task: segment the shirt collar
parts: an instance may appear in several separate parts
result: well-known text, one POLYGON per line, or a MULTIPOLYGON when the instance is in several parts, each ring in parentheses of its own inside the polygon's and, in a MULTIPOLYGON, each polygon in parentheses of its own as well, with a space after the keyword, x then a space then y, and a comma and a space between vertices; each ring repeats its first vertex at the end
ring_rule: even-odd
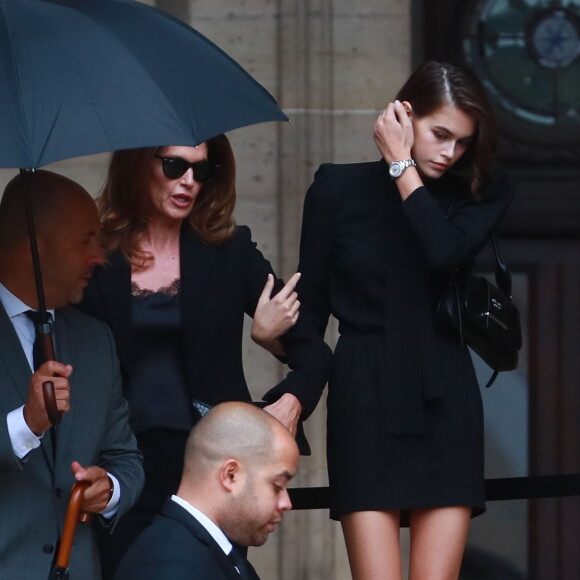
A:
POLYGON ((171 499, 191 514, 206 530, 218 544, 227 556, 232 551, 232 545, 226 536, 216 524, 204 514, 184 499, 176 495, 172 495, 171 499))
MULTIPOLYGON (((26 304, 11 292, 0 282, 0 300, 9 318, 13 318, 27 311, 33 309, 26 304)), ((54 316, 54 309, 51 309, 46 312, 50 312, 54 316)))

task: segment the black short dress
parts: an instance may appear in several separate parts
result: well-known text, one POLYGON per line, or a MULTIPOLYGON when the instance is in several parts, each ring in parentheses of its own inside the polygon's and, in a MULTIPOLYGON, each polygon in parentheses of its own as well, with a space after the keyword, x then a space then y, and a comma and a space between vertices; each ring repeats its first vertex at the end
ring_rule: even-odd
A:
POLYGON ((335 519, 348 512, 371 510, 405 510, 449 506, 471 506, 474 516, 485 509, 482 400, 468 350, 435 329, 434 310, 444 284, 453 268, 471 262, 501 219, 513 198, 513 187, 505 177, 495 173, 478 201, 460 178, 447 175, 420 188, 402 202, 394 182, 389 178, 387 164, 383 161, 344 165, 322 165, 305 199, 300 254, 300 283, 301 315, 324 334, 330 313, 338 319, 340 336, 335 351, 328 398, 327 452, 331 500, 330 516, 335 519))

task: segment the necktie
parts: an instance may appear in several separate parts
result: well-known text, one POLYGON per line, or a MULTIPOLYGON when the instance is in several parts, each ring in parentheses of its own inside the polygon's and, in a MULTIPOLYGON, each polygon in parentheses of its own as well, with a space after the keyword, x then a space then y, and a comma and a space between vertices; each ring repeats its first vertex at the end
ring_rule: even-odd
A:
POLYGON ((48 312, 46 314, 46 324, 42 323, 41 313, 36 310, 25 311, 25 315, 33 322, 35 330, 35 340, 33 346, 33 366, 35 370, 45 362, 42 347, 42 342, 41 335, 44 334, 50 333, 52 329, 52 314, 48 312))
MULTIPOLYGON (((48 334, 52 332, 52 314, 49 312, 46 313, 46 323, 43 324, 41 313, 36 310, 25 311, 25 315, 33 322, 35 330, 35 340, 33 344, 33 364, 34 370, 38 369, 45 361, 45 354, 42 345, 41 334, 48 334)), ((50 437, 52 448, 53 460, 56 456, 56 446, 57 446, 55 425, 50 428, 50 437)))
POLYGON ((237 550, 235 546, 232 546, 232 549, 228 556, 234 565, 237 569, 242 579, 249 579, 254 577, 249 573, 246 558, 237 550))

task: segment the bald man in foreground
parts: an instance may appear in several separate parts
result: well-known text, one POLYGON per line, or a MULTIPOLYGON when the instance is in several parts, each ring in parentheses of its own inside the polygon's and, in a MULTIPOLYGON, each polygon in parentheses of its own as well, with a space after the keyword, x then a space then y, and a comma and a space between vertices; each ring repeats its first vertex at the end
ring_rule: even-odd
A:
POLYGON ((222 580, 257 580, 257 574, 233 543, 244 547, 262 545, 281 520, 284 512, 292 508, 286 486, 295 473, 299 455, 295 441, 286 428, 268 413, 249 404, 232 402, 217 405, 197 423, 187 441, 183 475, 177 494, 168 500, 162 512, 128 550, 115 575, 115 580, 222 580))
MULTIPOLYGON (((136 500, 143 483, 141 455, 129 427, 127 402, 122 397, 120 371, 111 332, 105 324, 69 306, 80 301, 94 266, 103 262, 103 253, 97 241, 100 225, 95 202, 82 187, 69 179, 48 171, 36 171, 30 200, 34 213, 46 304, 54 318, 53 334, 57 361, 34 361, 35 326, 30 317, 38 307, 20 174, 7 185, 0 206, 0 578, 46 579, 51 571, 64 520, 71 489, 76 480, 89 482, 81 509, 95 514, 95 524, 111 528, 136 500), (54 438, 42 395, 42 383, 49 380, 54 383, 57 407, 64 415, 54 438)), ((77 529, 69 567, 74 580, 101 580, 94 526, 81 524, 77 529)))

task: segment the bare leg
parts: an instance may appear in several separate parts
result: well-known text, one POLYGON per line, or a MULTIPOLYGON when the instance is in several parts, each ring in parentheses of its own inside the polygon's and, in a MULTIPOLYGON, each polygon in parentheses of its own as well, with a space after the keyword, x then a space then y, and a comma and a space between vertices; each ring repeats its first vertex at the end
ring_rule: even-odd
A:
POLYGON ((349 513, 341 517, 341 522, 344 536, 353 580, 401 580, 402 576, 400 552, 400 517, 398 511, 389 512, 383 511, 366 511, 349 513))
POLYGON ((468 532, 471 513, 471 508, 465 507, 445 507, 422 510, 415 510, 411 512, 410 522, 411 542, 410 567, 410 580, 458 580, 460 568, 468 532))

